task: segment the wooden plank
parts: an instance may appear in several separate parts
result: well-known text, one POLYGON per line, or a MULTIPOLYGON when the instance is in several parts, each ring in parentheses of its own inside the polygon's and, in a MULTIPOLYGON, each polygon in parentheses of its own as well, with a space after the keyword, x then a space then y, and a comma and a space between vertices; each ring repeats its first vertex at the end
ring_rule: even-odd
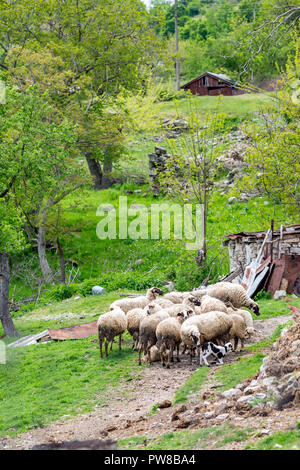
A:
POLYGON ((18 340, 13 343, 9 344, 8 347, 21 347, 34 344, 37 344, 39 340, 40 340, 50 334, 48 330, 44 330, 43 332, 34 335, 30 335, 22 338, 18 340))

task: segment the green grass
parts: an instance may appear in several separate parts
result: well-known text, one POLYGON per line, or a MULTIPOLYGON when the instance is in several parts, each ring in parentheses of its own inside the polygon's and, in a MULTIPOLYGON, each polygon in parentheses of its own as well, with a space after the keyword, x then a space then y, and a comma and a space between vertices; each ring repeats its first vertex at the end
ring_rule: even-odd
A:
POLYGON ((198 97, 200 96, 192 96, 189 98, 160 103, 158 113, 162 117, 181 117, 189 115, 191 105, 193 110, 197 110, 200 115, 217 110, 221 111, 227 115, 237 117, 241 120, 253 119, 256 113, 258 113, 265 104, 270 104, 272 98, 269 93, 262 93, 258 94, 247 94, 235 96, 230 96, 226 97, 222 96, 217 98, 208 96, 198 97))
POLYGON ((193 395, 200 391, 201 386, 205 381, 207 377, 209 369, 205 367, 200 368, 189 378, 185 384, 176 391, 174 399, 174 404, 185 402, 193 395))
POLYGON ((234 387, 238 384, 243 380, 256 374, 262 364, 263 359, 266 355, 258 353, 250 357, 241 358, 236 362, 232 364, 227 364, 217 369, 214 375, 214 380, 222 385, 217 391, 224 391, 234 387))
POLYGON ((254 352, 268 347, 272 345, 280 336, 282 331, 285 327, 289 327, 292 325, 292 321, 290 321, 285 324, 281 325, 278 325, 274 332, 272 333, 270 337, 246 347, 245 349, 248 351, 254 352))
POLYGON ((16 434, 37 427, 42 427, 50 422, 67 415, 73 415, 90 411, 97 405, 105 403, 111 395, 112 388, 115 394, 119 386, 132 379, 132 375, 141 370, 136 361, 136 354, 131 349, 131 342, 128 338, 120 353, 117 344, 108 358, 100 360, 98 342, 93 342, 93 336, 83 340, 54 342, 7 350, 7 365, 0 365, 0 436, 16 434))
POLYGON ((285 432, 279 432, 265 438, 259 441, 252 444, 248 444, 245 448, 247 450, 300 450, 300 430, 298 429, 285 432))
POLYGON ((156 438, 151 438, 143 436, 135 436, 130 438, 118 440, 118 450, 191 450, 196 446, 202 449, 211 449, 213 444, 214 448, 221 448, 232 442, 242 442, 247 439, 248 439, 252 432, 251 428, 242 428, 229 424, 218 426, 192 431, 187 430, 176 432, 171 432, 163 434, 156 438))

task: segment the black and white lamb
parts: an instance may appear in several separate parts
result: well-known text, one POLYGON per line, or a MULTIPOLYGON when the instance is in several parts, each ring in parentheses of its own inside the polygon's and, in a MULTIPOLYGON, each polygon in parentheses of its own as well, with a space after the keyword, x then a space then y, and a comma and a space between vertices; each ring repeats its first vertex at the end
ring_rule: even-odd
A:
POLYGON ((211 363, 213 364, 223 364, 223 358, 224 358, 226 354, 233 350, 233 347, 230 341, 223 346, 219 346, 215 344, 212 342, 205 342, 207 343, 203 344, 200 350, 200 366, 202 366, 204 361, 205 365, 209 367, 210 365, 207 360, 209 356, 214 356, 216 360, 211 363))

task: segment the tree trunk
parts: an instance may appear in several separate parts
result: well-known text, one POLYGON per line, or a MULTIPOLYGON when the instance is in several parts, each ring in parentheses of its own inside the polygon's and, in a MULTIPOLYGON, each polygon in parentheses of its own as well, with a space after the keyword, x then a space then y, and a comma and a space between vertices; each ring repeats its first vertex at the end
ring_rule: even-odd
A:
POLYGON ((111 174, 112 168, 112 161, 110 160, 111 161, 104 162, 103 167, 102 187, 102 189, 106 189, 110 187, 112 184, 111 174))
POLYGON ((89 169, 89 170, 91 174, 94 179, 94 190, 98 190, 102 189, 102 181, 103 175, 102 171, 101 166, 98 160, 92 158, 92 154, 88 152, 85 152, 85 155, 89 169))
POLYGON ((16 329, 13 323, 9 310, 9 283, 10 279, 9 272, 9 259, 7 253, 0 253, 0 317, 4 332, 7 337, 19 337, 19 334, 16 329))
POLYGON ((57 239, 57 247, 59 255, 60 261, 61 280, 61 283, 64 284, 66 283, 66 275, 65 262, 63 250, 58 238, 57 239))
POLYGON ((46 253, 45 229, 44 222, 45 214, 43 214, 42 217, 39 228, 37 243, 40 265, 45 282, 49 283, 51 281, 52 277, 52 272, 47 260, 46 253))

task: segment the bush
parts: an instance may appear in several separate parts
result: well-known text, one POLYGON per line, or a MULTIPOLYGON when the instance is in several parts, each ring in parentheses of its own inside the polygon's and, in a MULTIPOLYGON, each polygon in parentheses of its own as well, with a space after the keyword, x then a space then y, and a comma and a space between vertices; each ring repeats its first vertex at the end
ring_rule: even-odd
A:
POLYGON ((71 285, 67 286, 63 284, 59 284, 48 291, 44 297, 47 299, 55 301, 61 301, 67 299, 71 297, 75 294, 75 288, 71 285))
POLYGON ((254 300, 256 301, 264 299, 266 300, 271 299, 271 295, 270 292, 262 290, 258 292, 255 296, 254 300))
POLYGON ((85 297, 92 294, 92 287, 98 285, 105 288, 109 292, 121 289, 144 290, 154 286, 161 287, 167 279, 162 273, 144 275, 140 275, 134 272, 122 273, 124 272, 115 272, 113 273, 107 273, 98 278, 94 278, 86 280, 81 283, 74 283, 67 286, 60 284, 48 290, 41 299, 42 304, 51 301, 61 301, 76 295, 80 295, 85 297))

